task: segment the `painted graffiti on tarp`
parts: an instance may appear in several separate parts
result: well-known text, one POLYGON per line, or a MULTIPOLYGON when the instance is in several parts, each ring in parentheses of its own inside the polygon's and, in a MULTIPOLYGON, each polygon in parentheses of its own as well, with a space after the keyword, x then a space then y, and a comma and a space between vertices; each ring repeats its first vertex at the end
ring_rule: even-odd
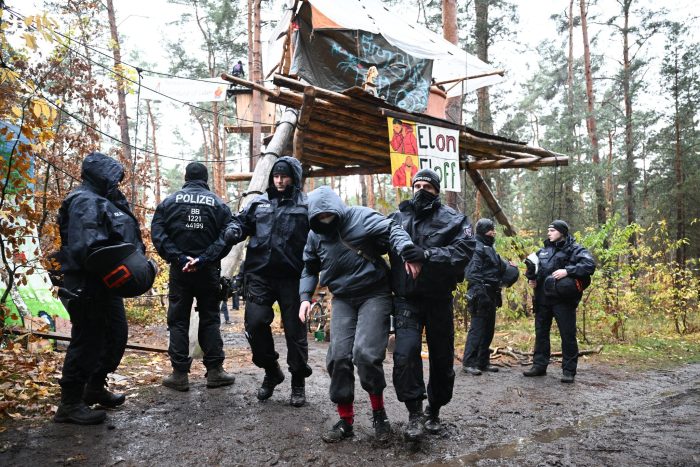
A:
POLYGON ((383 36, 364 31, 341 29, 312 29, 310 7, 302 6, 297 21, 298 28, 293 36, 294 52, 290 73, 299 76, 315 86, 339 92, 355 86, 362 87, 370 67, 375 66, 379 74, 374 81, 377 94, 389 103, 407 111, 422 112, 426 110, 433 64, 432 60, 418 59, 389 44, 383 36))

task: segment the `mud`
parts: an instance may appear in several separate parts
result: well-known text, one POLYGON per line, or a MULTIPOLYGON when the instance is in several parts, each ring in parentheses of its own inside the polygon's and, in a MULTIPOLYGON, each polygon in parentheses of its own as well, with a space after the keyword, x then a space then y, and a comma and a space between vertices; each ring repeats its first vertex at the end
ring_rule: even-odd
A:
MULTIPOLYGON (((700 364, 686 365, 670 370, 631 371, 584 361, 574 385, 561 384, 559 365, 551 365, 547 377, 523 378, 520 368, 503 368, 499 373, 468 377, 456 361, 457 376, 453 401, 442 410, 443 434, 426 438, 420 445, 408 446, 401 437, 406 420, 406 410, 396 400, 391 381, 391 356, 384 366, 389 380, 385 398, 394 433, 388 446, 374 445, 369 401, 357 382, 355 438, 331 446, 320 440, 320 432, 334 424, 337 415, 327 396, 329 381, 324 365, 327 343, 310 342, 310 358, 314 373, 307 383, 308 404, 300 409, 289 406, 289 376, 268 402, 258 402, 254 394, 262 378, 261 371, 250 364, 246 342, 232 325, 223 327, 228 356, 226 368, 238 376, 235 385, 226 388, 206 389, 200 362, 195 363, 190 392, 178 393, 154 384, 130 394, 124 407, 109 412, 107 423, 91 428, 45 422, 11 423, 0 436, 0 465, 74 464, 81 465, 414 465, 583 465, 700 465, 700 364)), ((284 362, 284 340, 277 335, 277 348, 284 362)))

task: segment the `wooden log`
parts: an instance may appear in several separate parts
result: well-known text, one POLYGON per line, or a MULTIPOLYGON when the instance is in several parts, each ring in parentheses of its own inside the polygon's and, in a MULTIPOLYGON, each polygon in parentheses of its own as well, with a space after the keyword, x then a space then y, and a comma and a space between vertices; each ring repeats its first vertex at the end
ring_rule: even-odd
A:
POLYGON ((467 172, 478 190, 482 195, 489 208, 500 224, 504 226, 504 233, 509 236, 515 236, 517 233, 510 223, 510 222, 488 186, 479 172, 473 169, 467 169, 467 172))
POLYGON ((253 176, 253 172, 241 172, 239 173, 227 174, 224 178, 226 182, 231 182, 246 181, 251 180, 253 176))
POLYGON ((362 136, 362 128, 358 128, 355 133, 349 131, 335 132, 324 131, 324 128, 320 125, 308 126, 307 133, 314 136, 314 141, 321 142, 330 142, 338 145, 341 147, 346 146, 360 152, 365 152, 377 156, 389 157, 389 141, 386 137, 381 140, 362 136))
POLYGON ((316 92, 314 86, 307 86, 304 90, 298 123, 297 124, 293 139, 293 156, 299 160, 303 160, 303 156, 304 140, 307 128, 312 114, 316 96, 316 92))
POLYGON ((505 70, 496 70, 496 71, 468 76, 432 83, 433 86, 437 86, 466 80, 480 78, 489 76, 498 75, 502 76, 505 74, 505 70))
POLYGON ((562 166, 567 165, 568 159, 563 160, 557 157, 547 158, 536 158, 524 159, 508 159, 497 161, 487 160, 468 162, 462 165, 466 168, 475 169, 492 169, 515 168, 531 168, 551 166, 562 166))
POLYGON ((390 166, 378 167, 366 167, 358 166, 356 167, 330 168, 326 169, 320 169, 309 171, 307 177, 317 177, 336 176, 359 175, 388 174, 392 172, 390 166))
MULTIPOLYGON (((21 336, 26 335, 30 335, 45 339, 50 339, 64 341, 71 341, 72 336, 50 331, 41 331, 31 330, 24 328, 13 327, 4 329, 4 332, 9 334, 21 336)), ((135 350, 162 353, 167 353, 167 347, 161 347, 133 342, 126 342, 126 348, 135 350)))
POLYGON ((337 154, 339 158, 343 158, 346 153, 349 159, 351 157, 356 160, 363 161, 377 165, 385 165, 389 159, 389 155, 388 151, 382 152, 362 144, 344 140, 332 139, 328 139, 321 134, 309 131, 310 136, 305 143, 311 149, 315 148, 330 154, 337 154))
POLYGON ((541 148, 495 140, 491 140, 479 137, 466 132, 460 132, 460 149, 463 143, 465 147, 474 147, 492 150, 488 152, 508 150, 517 153, 523 153, 535 155, 541 157, 557 157, 566 158, 567 156, 560 154, 541 148))

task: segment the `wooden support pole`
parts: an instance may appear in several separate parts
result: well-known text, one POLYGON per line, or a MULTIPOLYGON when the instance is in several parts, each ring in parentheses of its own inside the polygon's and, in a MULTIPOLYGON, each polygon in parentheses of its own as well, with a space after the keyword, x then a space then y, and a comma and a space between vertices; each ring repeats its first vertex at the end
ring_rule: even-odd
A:
POLYGON ((305 136, 314 107, 316 96, 316 89, 312 86, 307 86, 304 90, 301 108, 300 110, 299 117, 293 140, 293 154, 296 159, 303 160, 304 142, 305 136))
POLYGON ((463 164, 464 167, 470 169, 494 169, 517 168, 533 168, 553 166, 563 166, 567 165, 566 161, 556 157, 545 158, 531 157, 533 158, 521 159, 514 159, 510 158, 496 161, 492 160, 484 160, 469 162, 463 164))
POLYGON ((239 173, 227 174, 224 178, 226 182, 231 182, 246 181, 251 180, 253 176, 253 172, 241 172, 239 173))
MULTIPOLYGON (((50 339, 64 341, 71 341, 72 336, 50 331, 37 331, 24 328, 13 327, 11 328, 7 328, 3 331, 9 334, 21 336, 30 335, 45 339, 50 339)), ((167 353, 168 349, 165 347, 160 347, 131 342, 127 342, 125 347, 134 350, 162 353, 167 353)))
POLYGON ((507 236, 515 236, 517 233, 510 223, 510 222, 488 186, 481 175, 477 170, 468 169, 467 172, 478 190, 500 224, 504 226, 504 231, 507 236))
POLYGON ((437 82, 432 84, 434 86, 442 85, 467 80, 485 77, 489 76, 498 75, 502 76, 505 74, 505 70, 496 70, 496 71, 485 73, 468 76, 437 82))

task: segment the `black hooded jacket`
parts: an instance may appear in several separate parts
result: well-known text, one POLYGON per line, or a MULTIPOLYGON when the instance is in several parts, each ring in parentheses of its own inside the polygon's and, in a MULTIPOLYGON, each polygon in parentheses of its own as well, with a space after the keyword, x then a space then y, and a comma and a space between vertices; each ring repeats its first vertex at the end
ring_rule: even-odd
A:
POLYGON ((338 195, 326 185, 315 190, 309 194, 309 221, 313 222, 314 218, 322 213, 332 213, 337 216, 337 230, 327 235, 310 231, 304 250, 304 267, 300 283, 300 301, 310 300, 320 279, 321 285, 327 286, 334 295, 339 297, 362 296, 382 288, 389 290, 389 270, 381 256, 390 250, 399 255, 412 242, 409 236, 398 224, 372 209, 360 206, 346 207, 338 195), (354 248, 352 249, 342 243, 341 237, 354 248), (363 251, 363 255, 358 254, 357 250, 363 251))
POLYGON ((471 259, 474 248, 471 225, 468 218, 449 207, 442 205, 437 199, 427 212, 417 215, 412 200, 406 200, 399 205, 399 209, 388 217, 401 225, 416 245, 426 250, 428 256, 423 264, 421 272, 415 280, 407 274, 403 266, 403 259, 395 253, 390 253, 393 291, 396 295, 408 298, 418 296, 441 296, 450 295, 458 283, 463 280, 464 268, 471 259))
POLYGON ((122 180, 124 172, 123 166, 117 161, 101 153, 92 153, 83 160, 81 177, 83 182, 67 196, 60 207, 57 220, 61 238, 61 249, 58 256, 62 273, 83 273, 85 259, 92 253, 101 247, 126 243, 133 243, 143 254, 145 250, 142 241, 138 223, 123 193, 118 190, 118 184, 122 180))
POLYGON ((230 251, 223 238, 224 229, 231 219, 231 211, 224 201, 210 191, 205 180, 190 180, 185 182, 182 189, 169 196, 157 206, 152 222, 151 229, 152 241, 160 256, 171 264, 178 264, 185 256, 198 257, 202 263, 217 262, 230 251))
POLYGON ((501 281, 507 267, 507 263, 498 255, 493 247, 493 238, 485 236, 476 235, 476 246, 473 257, 465 271, 465 276, 469 284, 469 289, 477 289, 482 288, 486 291, 491 292, 500 291, 501 281))
POLYGON ((286 163, 291 167, 293 183, 283 192, 278 192, 273 183, 273 176, 271 172, 266 193, 257 197, 245 208, 233 218, 232 225, 240 228, 240 237, 233 243, 237 243, 250 236, 243 270, 247 273, 253 273, 278 277, 299 277, 303 268, 302 256, 309 229, 307 197, 301 190, 302 176, 302 166, 294 157, 282 156, 278 160, 286 163))
POLYGON ((569 234, 565 237, 553 243, 546 239, 543 247, 536 253, 538 258, 538 265, 536 275, 525 273, 528 279, 537 281, 536 291, 536 297, 544 298, 543 288, 545 279, 558 269, 566 269, 568 277, 577 278, 583 278, 590 277, 595 271, 596 266, 595 261, 590 253, 587 249, 575 242, 574 237, 569 234))

